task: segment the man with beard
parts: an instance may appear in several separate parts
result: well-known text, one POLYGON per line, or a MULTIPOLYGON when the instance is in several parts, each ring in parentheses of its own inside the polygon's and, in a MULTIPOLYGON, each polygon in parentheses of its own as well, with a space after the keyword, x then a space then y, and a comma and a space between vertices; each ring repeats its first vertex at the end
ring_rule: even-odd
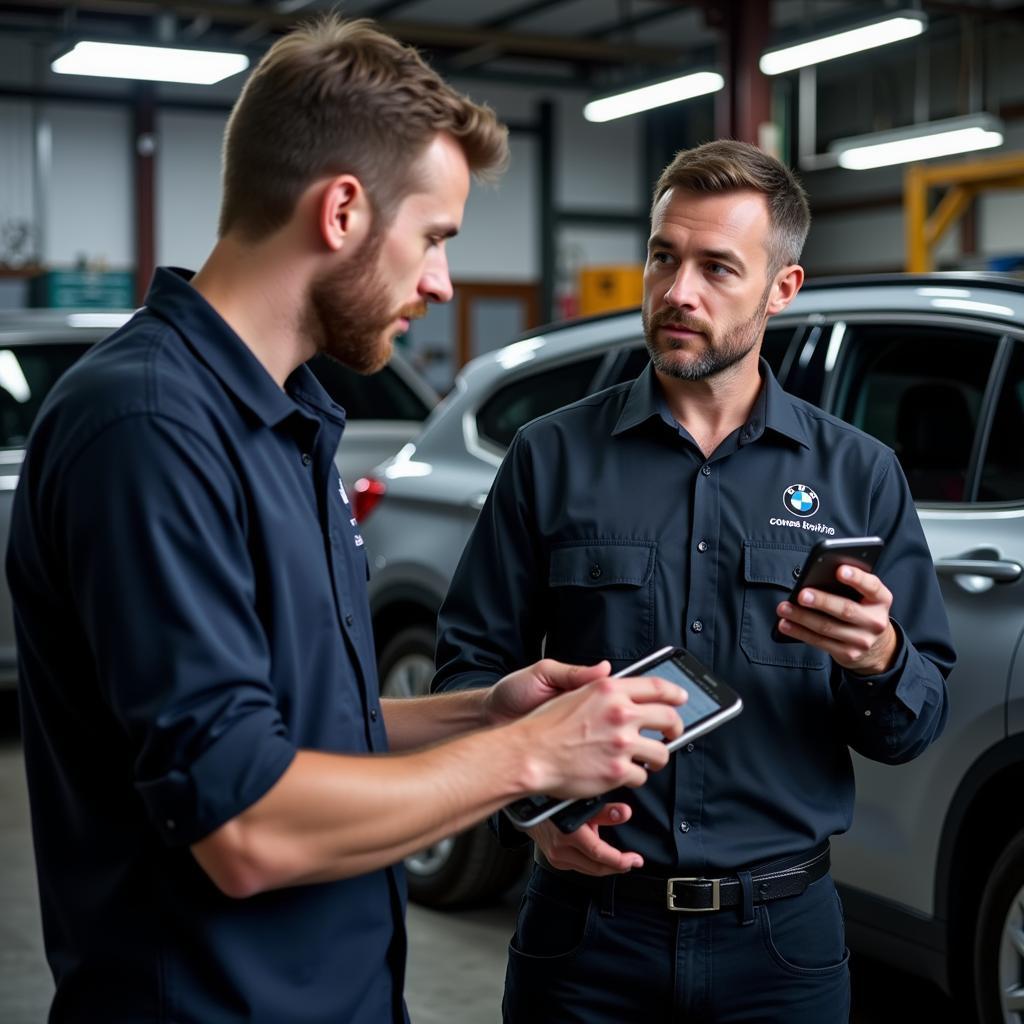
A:
MULTIPOLYGON (((782 391, 758 353, 767 319, 788 306, 804 280, 798 261, 810 221, 805 193, 787 168, 750 145, 720 140, 678 154, 656 184, 644 280, 643 324, 652 362, 639 377, 538 419, 520 430, 503 462, 440 613, 436 691, 482 686, 539 653, 573 661, 607 656, 617 670, 664 644, 684 647, 741 693, 745 708, 737 719, 679 750, 670 767, 633 794, 616 794, 591 821, 567 836, 547 821, 530 830, 538 860, 517 918, 506 979, 504 1018, 516 1024, 682 1020, 792 1024, 838 1024, 849 1016, 849 984, 842 914, 829 869, 829 837, 849 827, 854 793, 849 748, 883 763, 901 763, 919 754, 941 731, 946 715, 945 677, 955 660, 932 563, 899 463, 884 445, 782 391), (875 575, 844 565, 839 576, 863 596, 859 603, 807 588, 794 606, 785 599, 810 547, 823 534, 839 537, 880 535, 886 544, 875 575)), ((503 840, 524 839, 499 820, 503 840)))
POLYGON ((25 750, 47 952, 57 985, 50 1020, 381 1024, 406 1019, 401 995, 405 948, 401 859, 530 792, 595 793, 618 781, 637 786, 668 758, 640 728, 680 733, 671 687, 659 680, 638 680, 625 692, 609 681, 607 662, 582 669, 544 660, 478 692, 409 702, 380 700, 366 590, 367 560, 333 462, 345 419, 303 364, 320 350, 365 373, 385 364, 395 336, 430 303, 452 298, 444 245, 460 226, 472 172, 496 171, 506 157, 506 132, 491 112, 453 91, 411 51, 362 22, 327 20, 277 41, 246 84, 227 127, 220 240, 197 276, 160 268, 140 313, 67 373, 44 403, 29 443, 13 512, 7 568, 16 610, 25 750))

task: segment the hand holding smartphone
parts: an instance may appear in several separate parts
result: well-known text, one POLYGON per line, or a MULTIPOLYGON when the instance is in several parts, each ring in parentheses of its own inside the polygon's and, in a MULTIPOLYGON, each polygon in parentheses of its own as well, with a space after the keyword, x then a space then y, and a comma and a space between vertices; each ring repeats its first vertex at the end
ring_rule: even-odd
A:
MULTIPOLYGON (((885 542, 877 536, 825 539, 815 544, 808 554, 797 579, 788 597, 790 604, 799 605, 798 596, 801 590, 808 587, 846 598, 859 603, 863 596, 860 592, 838 580, 837 572, 841 565, 851 565, 868 573, 872 572, 885 542)), ((788 643, 801 642, 779 632, 777 623, 773 630, 776 641, 788 643)))
MULTIPOLYGON (((657 676, 682 687, 688 692, 688 700, 677 708, 684 725, 684 733, 667 744, 669 751, 673 751, 733 717, 742 710, 742 700, 728 685, 714 677, 697 659, 681 648, 664 647, 613 675, 616 679, 628 676, 657 676)), ((518 828, 527 829, 549 818, 564 832, 571 832, 595 815, 608 800, 604 795, 583 799, 567 799, 538 795, 518 799, 504 808, 504 813, 518 828)), ((661 734, 642 729, 641 734, 661 738, 661 734)))

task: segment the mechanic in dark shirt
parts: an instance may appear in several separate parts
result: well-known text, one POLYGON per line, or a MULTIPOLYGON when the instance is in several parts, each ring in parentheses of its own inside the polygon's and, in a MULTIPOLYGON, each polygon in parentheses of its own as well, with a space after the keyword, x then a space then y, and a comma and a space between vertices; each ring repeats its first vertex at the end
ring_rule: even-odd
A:
POLYGON ((403 1020, 404 952, 402 857, 486 816, 522 792, 603 790, 613 775, 634 786, 667 760, 639 730, 645 722, 678 736, 668 685, 647 679, 623 696, 607 678, 608 663, 580 670, 546 660, 478 693, 410 701, 380 700, 366 591, 367 558, 333 461, 345 420, 303 363, 320 350, 365 373, 384 365, 396 335, 431 302, 451 299, 444 241, 458 230, 472 172, 499 168, 506 156, 506 133, 491 113, 451 90, 410 50, 364 24, 329 19, 279 40, 250 78, 229 122, 220 241, 197 276, 159 269, 141 312, 67 373, 44 403, 28 447, 15 502, 7 566, 16 613, 24 740, 47 955, 57 984, 50 1019, 56 1022, 215 1024, 228 1022, 380 1024, 403 1020), (583 760, 572 763, 565 752, 586 737, 583 760))
POLYGON ((849 828, 855 793, 849 748, 892 765, 916 757, 941 732, 948 708, 944 680, 955 658, 929 552, 895 454, 865 434, 782 391, 758 353, 767 317, 784 310, 803 282, 798 261, 810 219, 803 190, 787 168, 750 145, 721 140, 678 154, 656 185, 644 285, 644 329, 652 361, 639 377, 525 425, 512 443, 455 576, 440 617, 436 691, 485 685, 540 653, 569 661, 609 657, 617 670, 664 644, 683 646, 740 692, 746 708, 739 717, 679 751, 666 771, 568 836, 547 821, 531 830, 539 859, 517 921, 506 979, 505 1018, 514 1022, 685 1020, 826 1024, 849 1017, 849 983, 842 914, 828 868, 828 838, 849 828), (784 600, 810 548, 820 538, 878 535, 886 542, 875 575, 844 566, 843 579, 864 596, 860 603, 805 589, 796 608, 784 600))

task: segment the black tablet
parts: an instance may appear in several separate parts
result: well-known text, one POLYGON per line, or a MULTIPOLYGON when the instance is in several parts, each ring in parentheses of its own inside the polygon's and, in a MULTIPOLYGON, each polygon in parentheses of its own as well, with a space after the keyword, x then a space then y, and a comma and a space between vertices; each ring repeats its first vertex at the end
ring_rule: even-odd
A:
MULTIPOLYGON (((688 700, 677 708, 684 725, 684 733, 667 744, 670 751, 690 742, 738 714, 742 709, 742 700, 734 690, 716 677, 702 664, 682 648, 664 647, 616 673, 614 677, 637 676, 656 676, 683 687, 688 692, 688 700)), ((555 824, 565 832, 573 831, 595 814, 608 801, 605 795, 584 799, 568 799, 539 795, 517 799, 504 808, 504 812, 517 827, 527 829, 553 816, 555 824)), ((645 735, 662 736, 653 730, 644 730, 645 735)))

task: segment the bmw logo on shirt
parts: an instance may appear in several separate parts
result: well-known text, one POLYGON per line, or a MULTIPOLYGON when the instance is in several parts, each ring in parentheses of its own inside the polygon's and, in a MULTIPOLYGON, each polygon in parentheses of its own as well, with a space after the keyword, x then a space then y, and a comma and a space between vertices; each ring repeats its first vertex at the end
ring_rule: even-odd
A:
POLYGON ((804 484, 794 484, 787 488, 784 494, 784 502, 787 512, 805 518, 815 515, 819 508, 819 500, 816 492, 804 484))

